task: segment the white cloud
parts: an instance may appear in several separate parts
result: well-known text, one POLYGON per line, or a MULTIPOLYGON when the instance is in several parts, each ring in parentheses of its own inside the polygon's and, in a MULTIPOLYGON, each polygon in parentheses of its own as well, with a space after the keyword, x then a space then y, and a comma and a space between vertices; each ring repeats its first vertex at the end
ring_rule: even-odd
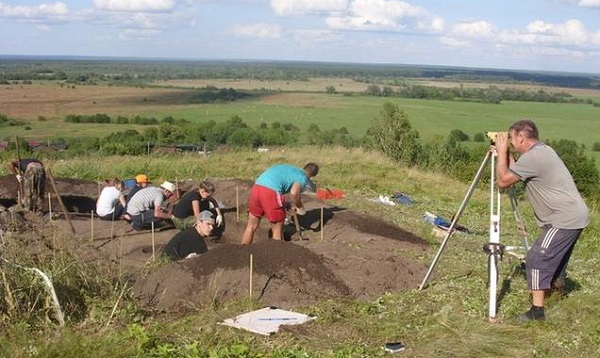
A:
POLYGON ((135 12, 167 12, 171 10, 175 7, 175 2, 172 0, 94 0, 95 7, 102 10, 114 11, 135 12))
POLYGON ((599 33, 588 33, 582 23, 577 20, 568 20, 563 23, 556 24, 546 23, 542 21, 534 21, 527 26, 526 31, 521 32, 517 31, 505 31, 499 34, 498 40, 508 43, 516 43, 563 46, 574 46, 595 44, 599 46, 598 38, 600 35, 599 33))
POLYGON ((542 21, 534 21, 528 24, 524 30, 512 29, 499 31, 491 24, 485 21, 475 21, 456 24, 450 33, 439 41, 443 43, 452 46, 463 46, 468 43, 475 41, 485 42, 496 45, 520 45, 554 47, 568 47, 570 52, 578 49, 582 51, 589 51, 594 49, 594 47, 600 47, 600 32, 593 33, 587 32, 583 24, 578 20, 571 19, 564 22, 555 24, 542 21))
POLYGON ((69 14, 69 10, 66 4, 62 2, 58 2, 47 4, 42 4, 35 6, 27 6, 23 5, 15 6, 11 6, 0 2, 0 17, 3 17, 17 19, 25 19, 29 20, 34 19, 40 19, 57 18, 63 17, 69 14))
POLYGON ((347 8, 350 0, 271 0, 270 5, 276 15, 281 16, 297 15, 321 13, 332 13, 345 11, 347 8))
POLYGON ((350 3, 347 14, 331 16, 325 19, 327 26, 335 29, 354 30, 387 31, 415 31, 438 32, 444 29, 444 21, 442 18, 433 16, 426 10, 420 7, 411 5, 403 1, 389 0, 355 0, 350 3))
POLYGON ((276 39, 281 37, 281 28, 279 25, 275 25, 263 23, 256 23, 258 24, 240 25, 235 25, 233 28, 233 33, 238 36, 246 37, 261 38, 271 38, 276 39))
POLYGON ((600 8, 600 0, 582 0, 578 2, 578 5, 582 7, 589 7, 596 8, 594 7, 600 8))
POLYGON ((470 22, 462 22, 457 24, 453 27, 451 32, 451 36, 460 38, 469 39, 486 39, 493 38, 497 32, 493 25, 486 21, 472 21, 470 22))

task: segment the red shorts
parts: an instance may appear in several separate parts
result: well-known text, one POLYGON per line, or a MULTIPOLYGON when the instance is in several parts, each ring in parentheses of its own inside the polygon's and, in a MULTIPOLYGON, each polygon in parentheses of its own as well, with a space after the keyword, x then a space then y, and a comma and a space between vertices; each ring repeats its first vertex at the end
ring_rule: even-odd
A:
POLYGON ((251 189, 249 200, 249 213, 254 216, 259 218, 265 216, 271 222, 275 223, 280 222, 284 222, 286 215, 284 208, 285 200, 285 196, 280 194, 273 190, 263 186, 255 184, 251 189))

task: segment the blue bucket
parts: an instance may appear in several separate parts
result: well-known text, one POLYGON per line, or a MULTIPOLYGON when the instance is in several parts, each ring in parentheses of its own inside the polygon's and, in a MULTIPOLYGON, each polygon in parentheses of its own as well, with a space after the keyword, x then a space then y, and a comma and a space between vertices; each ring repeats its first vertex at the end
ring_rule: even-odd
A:
POLYGON ((127 179, 123 181, 125 189, 126 188, 132 188, 137 184, 135 179, 127 179))

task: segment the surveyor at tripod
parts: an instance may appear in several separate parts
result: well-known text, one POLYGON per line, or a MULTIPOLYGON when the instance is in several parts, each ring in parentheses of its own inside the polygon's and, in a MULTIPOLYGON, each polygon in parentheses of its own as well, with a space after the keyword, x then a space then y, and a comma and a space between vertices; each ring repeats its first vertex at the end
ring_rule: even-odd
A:
POLYGON ((522 119, 511 125, 507 133, 498 133, 495 139, 495 146, 498 156, 496 167, 498 188, 507 188, 520 181, 524 182, 527 199, 534 210, 537 223, 541 230, 539 236, 527 253, 526 260, 526 271, 528 287, 532 295, 532 305, 530 309, 516 318, 520 322, 524 322, 545 319, 544 302, 545 294, 551 292, 552 288, 564 288, 567 265, 576 242, 584 228, 589 224, 589 211, 576 186, 570 173, 561 159, 552 148, 539 140, 538 130, 534 122, 528 119, 522 119), (521 155, 516 161, 508 150, 510 145, 521 155))
POLYGON ((17 159, 10 162, 9 169, 13 174, 15 174, 20 186, 20 205, 24 210, 34 212, 41 214, 42 212, 44 201, 46 176, 43 164, 40 160, 33 158, 24 158, 22 159, 17 159))

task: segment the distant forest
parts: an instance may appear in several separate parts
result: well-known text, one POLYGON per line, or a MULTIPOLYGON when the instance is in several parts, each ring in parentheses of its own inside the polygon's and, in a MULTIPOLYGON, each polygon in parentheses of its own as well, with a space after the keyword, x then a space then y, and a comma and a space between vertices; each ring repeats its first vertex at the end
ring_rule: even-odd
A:
POLYGON ((120 83, 141 85, 154 80, 181 79, 241 79, 302 81, 314 77, 344 77, 367 83, 377 83, 404 78, 429 78, 438 80, 507 83, 528 83, 549 86, 588 89, 600 89, 600 75, 553 72, 528 71, 432 66, 380 64, 364 64, 278 61, 215 61, 155 60, 107 58, 69 58, 0 56, 0 83, 6 84, 12 81, 55 80, 76 84, 120 83))

